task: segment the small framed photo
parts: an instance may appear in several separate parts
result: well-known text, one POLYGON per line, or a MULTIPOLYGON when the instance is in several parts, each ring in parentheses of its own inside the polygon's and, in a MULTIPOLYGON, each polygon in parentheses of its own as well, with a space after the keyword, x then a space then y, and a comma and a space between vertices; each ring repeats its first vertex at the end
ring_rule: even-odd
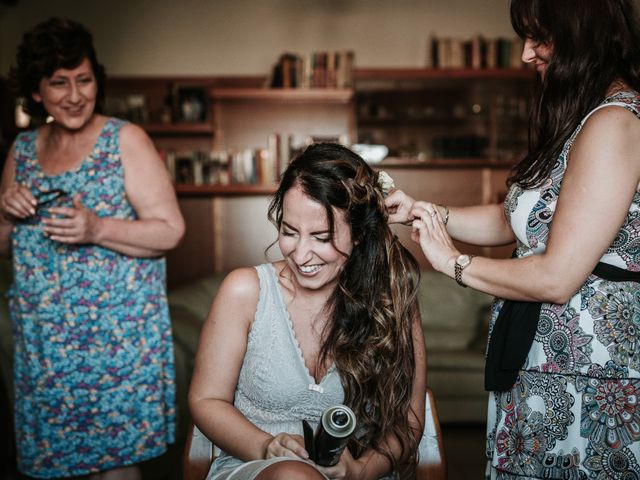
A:
POLYGON ((206 89, 199 87, 186 86, 177 88, 177 116, 179 121, 184 122, 202 122, 206 121, 208 108, 208 99, 206 89))

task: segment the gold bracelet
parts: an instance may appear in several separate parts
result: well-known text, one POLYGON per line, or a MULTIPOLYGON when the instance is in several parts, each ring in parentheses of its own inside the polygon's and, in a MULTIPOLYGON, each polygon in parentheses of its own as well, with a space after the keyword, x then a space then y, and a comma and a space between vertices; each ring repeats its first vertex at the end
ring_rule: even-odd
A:
POLYGON ((445 213, 442 219, 443 224, 446 226, 448 222, 449 218, 449 210, 448 206, 442 205, 438 205, 438 206, 443 208, 445 213))

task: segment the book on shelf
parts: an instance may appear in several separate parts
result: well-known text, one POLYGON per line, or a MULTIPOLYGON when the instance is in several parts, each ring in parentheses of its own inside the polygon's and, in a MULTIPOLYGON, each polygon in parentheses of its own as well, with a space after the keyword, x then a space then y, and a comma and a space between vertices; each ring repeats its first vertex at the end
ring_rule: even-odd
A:
POLYGON ((470 69, 513 68, 522 68, 524 65, 521 59, 523 44, 522 40, 518 38, 486 38, 481 35, 477 35, 467 39, 448 37, 438 37, 432 34, 428 38, 426 62, 426 68, 466 68, 470 69))
POLYGON ((346 143, 347 139, 343 136, 323 136, 311 135, 295 139, 291 134, 275 132, 268 136, 266 147, 207 151, 203 150, 159 150, 160 155, 164 160, 174 183, 179 184, 204 185, 225 185, 232 184, 255 185, 274 185, 278 183, 281 175, 295 156, 310 143, 331 141, 346 143))
POLYGON ((270 83, 270 88, 351 88, 353 84, 354 52, 350 51, 320 51, 305 55, 287 52, 281 54, 277 62, 273 68, 270 83))

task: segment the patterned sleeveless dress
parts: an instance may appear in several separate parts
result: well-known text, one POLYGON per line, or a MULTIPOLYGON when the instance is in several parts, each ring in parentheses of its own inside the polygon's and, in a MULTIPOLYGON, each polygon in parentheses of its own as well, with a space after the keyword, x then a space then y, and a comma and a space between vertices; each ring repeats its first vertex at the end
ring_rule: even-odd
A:
POLYGON ((40 209, 32 219, 16 224, 12 234, 14 282, 8 293, 14 338, 15 421, 19 470, 32 477, 43 478, 77 476, 136 463, 162 454, 175 435, 174 376, 172 337, 165 290, 165 264, 163 259, 132 258, 95 245, 63 245, 43 236, 41 220, 51 205, 70 205, 72 196, 80 193, 83 204, 99 216, 132 219, 137 217, 126 197, 120 151, 121 120, 107 119, 92 152, 77 169, 56 175, 46 175, 41 169, 36 156, 37 131, 21 133, 15 141, 16 182, 26 185, 41 200, 49 198, 54 200, 40 209), (44 192, 61 189, 64 193, 58 197, 44 192))
MULTIPOLYGON (((613 282, 590 275, 578 292, 564 305, 543 304, 534 342, 516 383, 510 391, 490 394, 488 418, 487 473, 491 478, 614 479, 640 479, 640 284, 631 281, 613 282)), ((520 257, 544 251, 570 150, 588 115, 566 143, 546 184, 539 189, 524 191, 517 186, 512 186, 505 202, 505 211, 517 238, 517 253, 520 257)), ((630 271, 640 271, 640 192, 636 192, 618 236, 599 261, 630 271)), ((640 118, 640 95, 636 92, 621 92, 606 99, 598 108, 625 108, 640 118)), ((502 302, 496 301, 493 317, 494 323, 502 302)))

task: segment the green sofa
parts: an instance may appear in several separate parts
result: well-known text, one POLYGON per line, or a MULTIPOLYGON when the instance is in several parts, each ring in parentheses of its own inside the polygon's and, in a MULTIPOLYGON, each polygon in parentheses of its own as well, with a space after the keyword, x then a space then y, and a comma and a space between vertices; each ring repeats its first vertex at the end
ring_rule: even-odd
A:
MULTIPOLYGON (((441 423, 484 423, 486 418, 487 394, 483 391, 484 353, 491 298, 484 294, 460 287, 452 279, 433 271, 424 271, 422 275, 419 293, 419 299, 429 363, 428 382, 434 394, 441 423)), ((223 275, 213 275, 169 291, 169 301, 173 327, 176 366, 178 429, 176 450, 180 450, 185 438, 190 420, 187 403, 187 395, 200 329, 223 275)), ((3 397, 10 400, 6 409, 0 404, 0 411, 11 419, 12 413, 12 339, 5 292, 11 281, 11 269, 9 261, 0 261, 0 373, 5 390, 3 397)))

